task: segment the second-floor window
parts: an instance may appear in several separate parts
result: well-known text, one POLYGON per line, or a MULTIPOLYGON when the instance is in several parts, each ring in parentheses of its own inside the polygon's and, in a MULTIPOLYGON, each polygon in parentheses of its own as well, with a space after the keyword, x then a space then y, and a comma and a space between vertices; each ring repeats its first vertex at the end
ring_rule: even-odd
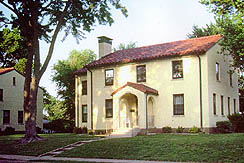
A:
POLYGON ((180 61, 172 61, 172 78, 174 79, 183 78, 183 67, 182 60, 178 60, 180 61))
POLYGON ((177 95, 173 95, 173 111, 174 115, 184 115, 184 94, 175 94, 177 95))
POLYGON ((82 95, 87 95, 87 81, 82 81, 82 95))
POLYGON ((13 86, 16 86, 16 77, 13 77, 13 86))
POLYGON ((10 122, 10 110, 3 110, 3 124, 9 124, 10 122))
POLYGON ((232 88, 232 73, 230 71, 229 75, 230 81, 230 85, 232 88))
POLYGON ((219 81, 220 79, 220 68, 219 63, 216 62, 216 80, 219 81))
POLYGON ((23 111, 18 111, 18 124, 23 124, 23 111))
POLYGON ((3 101, 3 89, 0 89, 0 101, 3 101))
POLYGON ((109 69, 105 70, 105 84, 106 86, 113 85, 114 79, 114 70, 112 69, 109 69))
POLYGON ((136 67, 137 78, 137 82, 146 82, 146 65, 141 65, 136 67))

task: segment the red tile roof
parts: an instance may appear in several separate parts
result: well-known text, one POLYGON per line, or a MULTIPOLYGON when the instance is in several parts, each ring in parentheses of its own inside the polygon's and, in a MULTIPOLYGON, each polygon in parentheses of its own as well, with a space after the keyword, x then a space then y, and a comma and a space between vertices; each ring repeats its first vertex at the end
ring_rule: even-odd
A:
POLYGON ((15 70, 15 68, 13 67, 9 68, 1 68, 0 71, 0 75, 7 73, 13 70, 15 70))
POLYGON ((116 90, 111 94, 112 96, 118 92, 123 89, 127 86, 129 86, 140 91, 145 93, 148 94, 158 95, 158 91, 154 89, 143 84, 134 83, 130 82, 127 82, 126 84, 116 90))
MULTIPOLYGON (((214 36, 209 36, 203 37, 184 40, 166 43, 147 46, 137 48, 133 48, 124 50, 117 51, 109 54, 91 63, 86 66, 88 68, 92 68, 110 65, 115 64, 126 63, 138 61, 142 61, 162 58, 167 57, 177 56, 192 55, 204 54, 206 52, 218 42, 222 37, 221 35, 212 35, 214 36)), ((84 73, 85 71, 86 70, 82 69, 75 72, 76 73, 84 73)))

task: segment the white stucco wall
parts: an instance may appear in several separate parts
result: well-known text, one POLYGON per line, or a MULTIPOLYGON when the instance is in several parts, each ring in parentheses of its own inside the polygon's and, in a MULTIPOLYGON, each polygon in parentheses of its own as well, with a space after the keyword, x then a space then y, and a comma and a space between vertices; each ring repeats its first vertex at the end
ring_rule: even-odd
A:
MULTIPOLYGON (((0 127, 3 131, 6 127, 10 126, 15 128, 15 131, 24 131, 25 129, 25 125, 23 124, 18 124, 18 111, 24 111, 23 107, 24 97, 24 91, 23 93, 24 87, 24 77, 14 70, 13 71, 0 75, 0 88, 3 89, 3 101, 0 101, 0 127), (3 125, 3 110, 10 110, 10 124, 3 125), (13 86, 13 77, 17 78, 16 79, 16 86, 13 86)), ((37 113, 37 117, 36 121, 38 127, 43 128, 43 90, 39 88, 38 92, 37 113)))

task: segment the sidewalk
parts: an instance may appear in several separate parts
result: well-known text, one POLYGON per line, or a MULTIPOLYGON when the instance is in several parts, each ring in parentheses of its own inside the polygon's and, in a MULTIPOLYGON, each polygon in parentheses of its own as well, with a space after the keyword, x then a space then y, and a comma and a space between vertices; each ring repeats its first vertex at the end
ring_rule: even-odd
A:
POLYGON ((90 158, 76 158, 58 157, 46 156, 40 157, 32 156, 14 155, 8 155, 0 154, 0 160, 3 159, 13 160, 24 161, 59 161, 76 161, 83 162, 81 161, 92 162, 98 162, 115 163, 161 163, 175 163, 177 162, 159 161, 154 161, 136 160, 124 160, 112 159, 108 159, 90 158))

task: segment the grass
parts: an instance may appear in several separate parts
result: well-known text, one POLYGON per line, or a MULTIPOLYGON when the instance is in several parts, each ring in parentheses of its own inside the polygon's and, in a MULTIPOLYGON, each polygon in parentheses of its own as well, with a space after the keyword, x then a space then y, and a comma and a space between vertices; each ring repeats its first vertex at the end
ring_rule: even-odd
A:
POLYGON ((130 159, 145 160, 179 161, 186 161, 209 162, 244 162, 244 134, 223 134, 207 135, 203 134, 197 135, 187 135, 165 134, 158 135, 146 136, 141 136, 130 138, 126 138, 105 140, 89 143, 65 152, 57 156, 75 157, 98 158, 130 159))
POLYGON ((95 137, 91 136, 71 134, 65 133, 67 134, 41 134, 40 136, 48 139, 40 141, 27 144, 16 144, 16 140, 18 140, 24 136, 20 134, 18 135, 0 136, 0 154, 9 154, 24 155, 37 156, 39 155, 53 150, 76 142, 78 141, 92 139, 95 137))

